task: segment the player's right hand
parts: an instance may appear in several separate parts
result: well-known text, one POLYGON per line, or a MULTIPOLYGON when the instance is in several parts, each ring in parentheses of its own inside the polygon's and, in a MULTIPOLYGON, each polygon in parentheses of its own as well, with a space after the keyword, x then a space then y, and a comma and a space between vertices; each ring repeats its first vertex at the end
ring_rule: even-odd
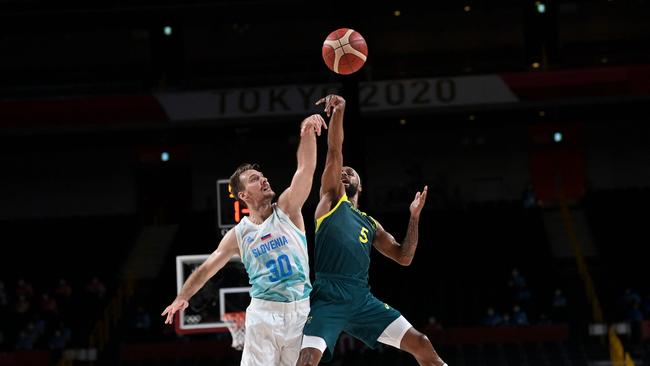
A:
POLYGON ((423 192, 417 192, 413 201, 410 206, 410 212, 412 217, 418 219, 419 219, 420 214, 425 204, 428 190, 428 186, 425 185, 422 191, 423 192))
POLYGON ((161 314, 161 316, 163 316, 167 315, 165 322, 165 324, 172 324, 175 313, 178 311, 186 309, 189 305, 188 300, 178 299, 179 298, 175 299, 173 303, 168 306, 161 314))
POLYGON ((324 110, 329 118, 335 111, 344 110, 346 103, 345 99, 338 95, 330 94, 325 97, 318 100, 315 104, 317 105, 325 103, 325 107, 324 110))
POLYGON ((314 114, 304 119, 301 125, 301 130, 300 137, 304 136, 305 133, 309 131, 314 131, 319 137, 321 134, 321 128, 327 129, 327 125, 325 121, 320 114, 314 114))

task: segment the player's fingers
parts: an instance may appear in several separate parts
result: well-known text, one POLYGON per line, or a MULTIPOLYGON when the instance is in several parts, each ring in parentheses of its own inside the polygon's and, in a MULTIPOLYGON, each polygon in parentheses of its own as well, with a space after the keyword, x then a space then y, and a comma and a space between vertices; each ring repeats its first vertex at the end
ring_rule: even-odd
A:
POLYGON ((324 98, 320 98, 317 102, 316 100, 315 104, 318 105, 326 101, 326 97, 322 97, 324 98))
POLYGON ((319 115, 318 118, 319 116, 319 120, 323 127, 326 129, 328 128, 326 121, 319 115))
POLYGON ((331 102, 330 102, 329 106, 329 110, 328 115, 331 115, 337 112, 336 104, 335 104, 331 102))
POLYGON ((420 197, 421 193, 420 192, 416 192, 414 200, 415 200, 417 201, 420 197))
POLYGON ((315 133, 319 135, 320 133, 320 128, 316 118, 314 116, 310 116, 308 121, 305 126, 306 131, 308 129, 309 129, 313 130, 315 133))

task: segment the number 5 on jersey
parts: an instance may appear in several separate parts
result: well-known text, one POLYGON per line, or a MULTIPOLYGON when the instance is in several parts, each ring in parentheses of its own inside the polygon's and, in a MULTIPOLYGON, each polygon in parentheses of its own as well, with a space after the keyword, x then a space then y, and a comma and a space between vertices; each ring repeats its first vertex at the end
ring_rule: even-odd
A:
POLYGON ((368 231, 368 229, 362 226, 359 237, 359 241, 364 244, 366 244, 368 241, 367 235, 368 231))
POLYGON ((293 271, 289 257, 285 254, 278 256, 277 260, 270 260, 266 263, 266 267, 270 270, 271 274, 270 281, 274 282, 278 281, 283 278, 292 275, 293 271))

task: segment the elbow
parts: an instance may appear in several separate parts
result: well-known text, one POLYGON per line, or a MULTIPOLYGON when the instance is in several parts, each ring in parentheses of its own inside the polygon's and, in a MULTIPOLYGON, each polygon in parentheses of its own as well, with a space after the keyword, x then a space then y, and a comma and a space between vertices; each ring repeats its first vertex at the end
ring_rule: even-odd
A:
POLYGON ((397 260, 398 263, 402 266, 407 267, 411 265, 413 258, 414 257, 406 256, 400 256, 397 260))

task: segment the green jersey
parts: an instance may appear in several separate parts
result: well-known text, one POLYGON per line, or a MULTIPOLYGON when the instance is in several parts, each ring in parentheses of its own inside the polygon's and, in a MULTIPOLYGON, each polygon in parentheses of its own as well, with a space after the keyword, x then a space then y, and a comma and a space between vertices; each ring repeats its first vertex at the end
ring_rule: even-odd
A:
POLYGON ((315 269, 317 278, 319 273, 336 275, 355 280, 361 280, 367 284, 371 250, 378 224, 372 217, 354 207, 345 194, 344 194, 333 209, 316 220, 315 251, 315 269))

